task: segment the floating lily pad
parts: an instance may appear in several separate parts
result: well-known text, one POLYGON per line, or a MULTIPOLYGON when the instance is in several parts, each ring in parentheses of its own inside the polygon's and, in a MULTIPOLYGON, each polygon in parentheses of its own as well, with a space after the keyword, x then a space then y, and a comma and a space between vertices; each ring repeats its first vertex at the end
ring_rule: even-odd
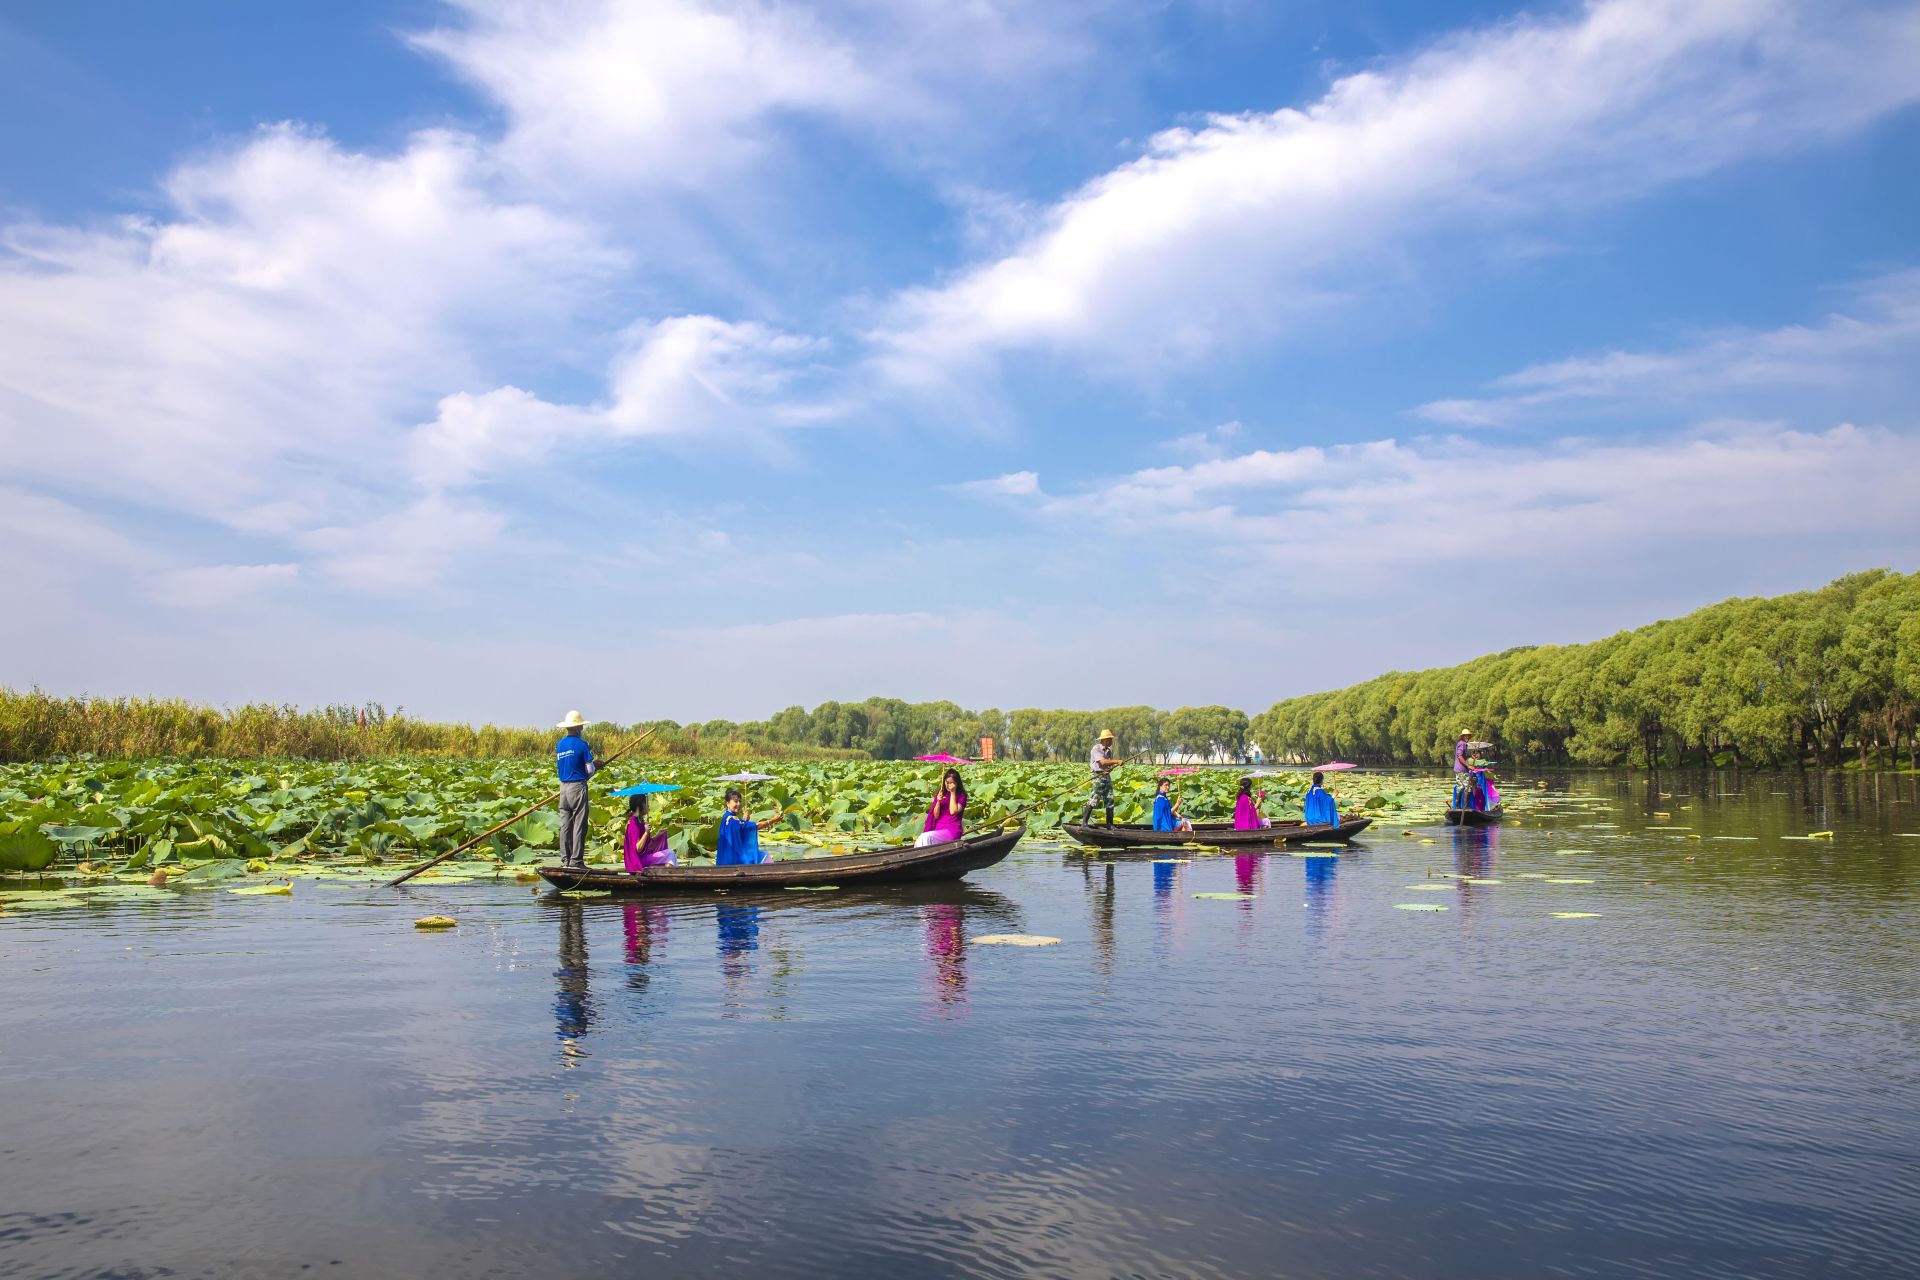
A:
POLYGON ((451 928, 457 926, 457 918, 441 915, 431 915, 417 918, 414 922, 416 928, 426 930, 437 930, 451 928))
POLYGON ((1478 885, 1497 885, 1502 883, 1502 880, 1495 878, 1478 878, 1461 876, 1460 879, 1462 883, 1478 885))
POLYGON ((1154 865, 1184 865, 1188 864, 1193 860, 1185 858, 1152 859, 1154 865))
POLYGON ((231 894, 247 896, 290 896, 292 892, 292 886, 288 884, 270 884, 237 888, 226 890, 231 894))
POLYGON ((1594 884, 1595 880, 1589 879, 1554 877, 1548 877, 1544 883, 1557 884, 1570 884, 1587 885, 1594 884))
POLYGON ((1831 830, 1825 830, 1808 833, 1808 838, 1815 839, 1834 839, 1835 833, 1831 830))
POLYGON ((612 890, 577 889, 562 891, 559 896, 570 898, 599 898, 612 896, 612 890))
POLYGON ((838 890, 839 886, 835 885, 803 886, 791 885, 783 887, 788 891, 833 891, 838 890))
POLYGON ((1197 899, 1222 900, 1252 900, 1255 896, 1254 894, 1233 892, 1203 892, 1192 895, 1197 899))
POLYGON ((1423 883, 1403 886, 1406 890, 1415 891, 1449 891, 1454 887, 1450 884, 1444 883, 1423 883))
POLYGON ((1448 910, 1446 906, 1429 903, 1402 903, 1394 905, 1396 909, 1407 911, 1430 912, 1442 912, 1448 910))
POLYGON ((1005 945, 1027 947, 1058 945, 1062 940, 1054 936, 1022 934, 993 934, 975 937, 970 941, 979 945, 1005 945))
POLYGON ((1551 913, 1553 918, 1564 919, 1596 918, 1602 913, 1592 912, 1576 912, 1564 911, 1551 913))

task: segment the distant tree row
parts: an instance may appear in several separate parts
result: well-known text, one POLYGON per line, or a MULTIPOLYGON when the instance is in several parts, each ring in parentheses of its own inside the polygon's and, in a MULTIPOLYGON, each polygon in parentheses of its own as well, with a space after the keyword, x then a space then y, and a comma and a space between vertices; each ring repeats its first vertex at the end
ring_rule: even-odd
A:
POLYGON ((969 711, 951 702, 908 703, 898 699, 871 698, 859 703, 824 702, 810 711, 796 704, 761 722, 711 721, 688 728, 701 734, 735 734, 779 743, 823 749, 854 749, 880 759, 901 759, 942 752, 962 756, 977 754, 981 737, 994 738, 996 758, 1026 760, 1072 759, 1086 754, 1101 728, 1115 732, 1120 754, 1162 759, 1175 754, 1238 759, 1247 749, 1249 719, 1244 712, 1217 705, 1162 711, 1142 705, 1094 711, 1028 709, 969 711))
POLYGON ((1770 598, 1734 599, 1592 643, 1512 649, 1453 667, 1385 675, 1344 689, 1288 699, 1253 718, 1251 736, 1275 756, 1340 758, 1362 763, 1442 763, 1461 728, 1495 745, 1489 754, 1503 760, 1600 765, 1836 765, 1849 760, 1920 768, 1915 712, 1920 709, 1920 575, 1875 570, 1842 578, 1818 590, 1770 598))

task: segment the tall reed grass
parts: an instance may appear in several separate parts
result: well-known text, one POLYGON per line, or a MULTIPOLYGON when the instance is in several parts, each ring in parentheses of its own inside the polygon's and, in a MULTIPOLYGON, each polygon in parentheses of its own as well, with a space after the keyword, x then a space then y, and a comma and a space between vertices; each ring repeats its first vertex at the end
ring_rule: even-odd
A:
MULTIPOLYGON (((0 760, 15 762, 84 754, 105 758, 194 757, 342 760, 402 755, 471 758, 543 757, 551 752, 556 733, 553 729, 441 723, 417 720, 375 704, 303 710, 293 705, 257 703, 234 708, 201 707, 181 699, 58 697, 33 689, 22 693, 0 686, 0 760)), ((797 757, 866 757, 866 752, 813 749, 743 736, 704 738, 669 721, 632 754, 654 758, 693 757, 740 760, 797 757)), ((586 731, 603 755, 657 722, 630 725, 594 724, 586 731)))

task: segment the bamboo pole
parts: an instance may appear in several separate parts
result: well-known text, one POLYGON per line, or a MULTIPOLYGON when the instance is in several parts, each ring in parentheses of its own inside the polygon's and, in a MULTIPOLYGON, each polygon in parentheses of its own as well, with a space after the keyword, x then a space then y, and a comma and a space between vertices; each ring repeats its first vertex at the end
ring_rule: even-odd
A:
MULTIPOLYGON (((556 790, 529 807, 483 832, 453 849, 411 869, 388 883, 388 887, 396 887, 424 871, 469 849, 491 836, 557 799, 562 792, 556 790)), ((610 766, 624 754, 657 731, 662 726, 656 725, 630 741, 600 763, 600 767, 610 766)))
MULTIPOLYGON (((1087 780, 1081 780, 995 820, 995 825, 1003 826, 1017 817, 1055 800, 1088 784, 1087 780)), ((1109 775, 1130 763, 1125 760, 1114 761, 1107 771, 1109 775)))

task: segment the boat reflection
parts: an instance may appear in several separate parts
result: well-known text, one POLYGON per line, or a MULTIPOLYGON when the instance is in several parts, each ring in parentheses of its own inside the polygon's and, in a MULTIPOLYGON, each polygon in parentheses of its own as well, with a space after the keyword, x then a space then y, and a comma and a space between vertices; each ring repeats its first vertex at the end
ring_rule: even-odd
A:
POLYGON ((1468 881, 1495 878, 1501 828, 1498 824, 1481 827, 1459 827, 1453 829, 1454 870, 1459 877, 1456 904, 1461 911, 1471 914, 1486 900, 1489 888, 1468 881))

